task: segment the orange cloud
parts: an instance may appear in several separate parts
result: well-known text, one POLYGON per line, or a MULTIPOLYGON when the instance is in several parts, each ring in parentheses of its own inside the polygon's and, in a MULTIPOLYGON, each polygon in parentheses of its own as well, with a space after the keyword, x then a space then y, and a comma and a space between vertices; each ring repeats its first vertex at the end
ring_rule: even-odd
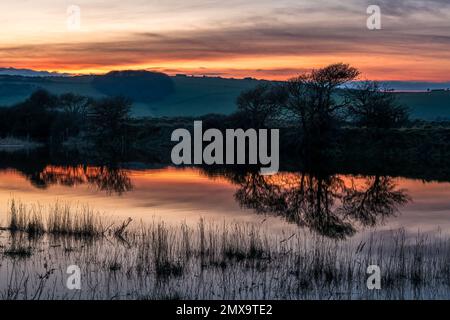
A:
POLYGON ((450 37, 446 32, 450 26, 446 14, 448 8, 443 0, 433 0, 418 6, 404 3, 393 6, 383 5, 383 30, 369 31, 365 26, 366 12, 350 0, 347 6, 333 6, 321 1, 314 3, 303 1, 283 1, 277 6, 262 1, 250 4, 235 0, 235 8, 207 6, 201 1, 188 6, 181 2, 173 3, 173 11, 168 4, 157 6, 151 10, 134 1, 120 5, 121 12, 92 1, 83 4, 83 30, 79 33, 68 33, 56 27, 64 23, 64 17, 48 14, 45 31, 33 27, 33 15, 28 11, 29 23, 18 26, 11 18, 7 21, 12 31, 0 36, 0 65, 21 68, 78 73, 103 73, 111 70, 126 69, 151 69, 172 73, 219 75, 229 77, 251 77, 274 79, 286 79, 313 68, 340 61, 349 63, 361 69, 365 77, 378 80, 405 80, 450 81, 450 37), (251 6, 255 10, 237 10, 251 6), (105 13, 105 17, 99 18, 100 12, 105 13), (217 15, 219 8, 223 14, 217 15))

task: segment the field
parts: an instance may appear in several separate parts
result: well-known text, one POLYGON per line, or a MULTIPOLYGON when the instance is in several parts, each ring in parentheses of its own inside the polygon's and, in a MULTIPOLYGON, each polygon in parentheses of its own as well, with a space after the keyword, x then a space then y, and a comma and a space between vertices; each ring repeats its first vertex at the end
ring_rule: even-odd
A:
MULTIPOLYGON (((236 98, 243 90, 254 87, 259 81, 250 79, 232 79, 201 77, 191 77, 178 76, 172 77, 175 87, 175 92, 162 100, 149 103, 135 102, 133 108, 133 115, 138 117, 151 116, 196 116, 213 113, 229 114, 236 110, 236 98)), ((71 92, 94 97, 100 97, 103 95, 91 85, 92 76, 72 77, 61 77, 39 78, 17 77, 0 76, 0 106, 7 106, 24 100, 30 93, 39 88, 46 89, 55 94, 61 94, 67 92, 71 92)), ((425 120, 450 119, 450 91, 437 92, 409 92, 397 93, 400 102, 410 108, 412 117, 425 120)))
MULTIPOLYGON (((196 116, 211 113, 220 113, 227 114, 235 111, 235 101, 240 92, 256 85, 257 80, 240 80, 213 78, 172 77, 175 87, 175 93, 161 101, 149 103, 138 102, 133 104, 133 116, 175 116, 179 115, 188 116, 196 116)), ((64 77, 58 78, 54 77, 50 78, 29 78, 3 77, 0 77, 0 106, 6 106, 23 101, 36 89, 42 88, 56 94, 60 94, 68 92, 72 92, 93 97, 103 97, 102 93, 96 90, 91 84, 92 76, 70 78, 64 77)))

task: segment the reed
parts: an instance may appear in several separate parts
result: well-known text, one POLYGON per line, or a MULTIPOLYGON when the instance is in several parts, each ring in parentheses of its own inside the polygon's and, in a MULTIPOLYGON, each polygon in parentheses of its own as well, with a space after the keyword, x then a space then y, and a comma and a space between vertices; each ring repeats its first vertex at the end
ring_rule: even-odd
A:
POLYGON ((26 299, 34 296, 58 299, 260 299, 438 299, 450 296, 450 239, 441 233, 412 235, 403 230, 394 230, 345 241, 337 241, 297 229, 294 233, 272 232, 267 225, 259 223, 213 223, 201 218, 197 224, 170 225, 161 221, 145 224, 134 224, 128 221, 110 228, 111 232, 104 232, 107 223, 91 209, 82 208, 77 210, 57 203, 52 207, 45 225, 45 233, 40 237, 26 237, 32 210, 16 202, 10 209, 9 229, 20 230, 12 232, 0 231, 0 280, 0 296, 9 297, 12 291, 14 299, 26 299), (67 266, 75 263, 82 269, 83 289, 76 295, 70 295, 64 286, 67 266), (374 264, 381 268, 381 290, 368 290, 367 285, 367 267, 374 264), (38 277, 45 273, 45 281, 38 277))
POLYGON ((61 204, 57 202, 50 209, 47 222, 47 232, 56 235, 66 235, 84 237, 98 237, 104 234, 105 230, 103 222, 100 216, 87 206, 82 206, 73 210, 69 204, 61 204))
POLYGON ((28 207, 19 200, 11 199, 8 205, 8 229, 13 232, 17 232, 19 231, 28 233, 31 236, 35 236, 43 234, 45 231, 41 209, 41 206, 38 204, 32 205, 28 207))
MULTIPOLYGON (((12 232, 24 232, 31 236, 41 235, 45 234, 73 236, 83 237, 87 238, 92 237, 98 237, 104 235, 108 228, 105 228, 105 224, 100 214, 94 211, 87 206, 76 207, 74 208, 68 203, 64 203, 56 202, 48 208, 46 213, 43 212, 44 208, 38 204, 33 204, 28 206, 16 199, 9 200, 8 211, 8 226, 5 228, 12 232)), ((115 229, 114 234, 121 236, 130 222, 129 220, 115 229)))

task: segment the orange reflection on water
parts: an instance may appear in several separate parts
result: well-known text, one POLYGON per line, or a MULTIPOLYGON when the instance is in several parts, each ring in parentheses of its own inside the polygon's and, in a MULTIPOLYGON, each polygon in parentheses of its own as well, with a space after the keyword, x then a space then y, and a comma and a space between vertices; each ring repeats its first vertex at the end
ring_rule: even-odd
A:
POLYGON ((100 167, 77 166, 73 167, 47 166, 37 177, 47 184, 45 188, 36 188, 25 174, 14 170, 0 171, 0 221, 5 220, 8 201, 14 197, 25 203, 38 203, 44 205, 52 204, 56 201, 65 201, 75 204, 89 204, 92 208, 108 215, 122 217, 131 217, 146 220, 157 218, 176 222, 186 219, 191 219, 197 221, 200 216, 216 219, 233 218, 244 220, 250 220, 254 217, 250 211, 241 210, 238 204, 233 201, 233 195, 236 187, 222 178, 211 179, 201 174, 196 169, 176 169, 172 168, 141 170, 119 170, 120 174, 113 170, 100 167), (117 183, 118 174, 122 180, 129 179, 130 190, 119 194, 110 190, 103 190, 98 187, 104 187, 108 183, 117 183))
MULTIPOLYGON (((213 220, 260 221, 266 218, 256 214, 251 210, 243 210, 233 197, 238 187, 229 180, 220 176, 212 178, 196 169, 188 168, 183 169, 171 168, 136 170, 137 169, 116 170, 104 167, 82 166, 69 167, 55 166, 47 166, 39 174, 33 175, 13 170, 0 170, 0 223, 5 221, 8 201, 13 197, 19 199, 25 203, 39 203, 43 205, 52 204, 57 200, 90 205, 94 209, 109 215, 123 218, 132 217, 137 220, 163 219, 168 222, 192 221, 197 222, 200 216, 213 220), (108 192, 109 187, 121 189, 123 183, 129 183, 130 188, 122 192, 108 192), (31 183, 32 179, 40 179, 39 188, 31 183)), ((406 190, 413 201, 401 208, 401 215, 388 220, 386 225, 378 229, 405 228, 412 230, 434 230, 439 227, 450 232, 450 183, 425 183, 419 180, 394 178, 397 188, 406 190)), ((281 173, 275 176, 264 177, 267 183, 284 186, 288 183, 296 184, 301 176, 296 173, 281 173)), ((364 187, 368 181, 365 177, 346 175, 335 175, 347 186, 364 187)), ((287 226, 281 218, 271 218, 271 223, 275 226, 287 226)))

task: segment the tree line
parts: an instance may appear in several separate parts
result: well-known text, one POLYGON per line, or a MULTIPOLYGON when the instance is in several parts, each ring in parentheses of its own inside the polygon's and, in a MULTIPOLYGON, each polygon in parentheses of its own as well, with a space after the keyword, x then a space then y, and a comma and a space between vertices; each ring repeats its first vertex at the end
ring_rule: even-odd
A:
POLYGON ((11 136, 53 144, 57 144, 65 141, 71 137, 81 137, 91 142, 115 145, 121 145, 126 138, 127 128, 129 124, 132 103, 129 99, 122 97, 111 97, 96 99, 71 93, 59 95, 54 95, 40 88, 24 101, 10 107, 0 108, 0 137, 11 136))
MULTIPOLYGON (((347 64, 338 63, 306 73, 282 83, 263 82, 254 88, 241 93, 236 102, 238 111, 228 116, 212 115, 201 117, 213 126, 220 128, 225 125, 231 128, 267 128, 275 126, 300 133, 296 136, 305 144, 318 143, 322 145, 331 139, 334 130, 346 125, 379 129, 399 128, 408 122, 408 109, 397 102, 395 96, 376 82, 367 81, 354 84, 360 74, 359 70, 347 64)), ((109 146, 115 150, 123 152, 136 128, 131 125, 140 122, 136 120, 131 121, 132 100, 124 97, 109 97, 96 99, 71 93, 56 95, 41 89, 33 93, 28 99, 11 107, 0 109, 0 137, 12 136, 40 141, 52 144, 58 144, 74 137, 102 147, 109 146)), ((142 119, 142 132, 147 132, 142 119)))
POLYGON ((354 82, 360 74, 359 70, 347 64, 339 63, 298 76, 282 84, 264 83, 242 93, 237 100, 238 110, 234 117, 240 118, 251 127, 258 128, 267 127, 274 123, 284 122, 300 129, 304 141, 314 141, 328 140, 330 132, 337 127, 344 124, 375 129, 388 129, 401 127, 408 122, 409 114, 407 107, 400 105, 393 94, 379 83, 371 81, 360 82, 356 86, 354 82))

